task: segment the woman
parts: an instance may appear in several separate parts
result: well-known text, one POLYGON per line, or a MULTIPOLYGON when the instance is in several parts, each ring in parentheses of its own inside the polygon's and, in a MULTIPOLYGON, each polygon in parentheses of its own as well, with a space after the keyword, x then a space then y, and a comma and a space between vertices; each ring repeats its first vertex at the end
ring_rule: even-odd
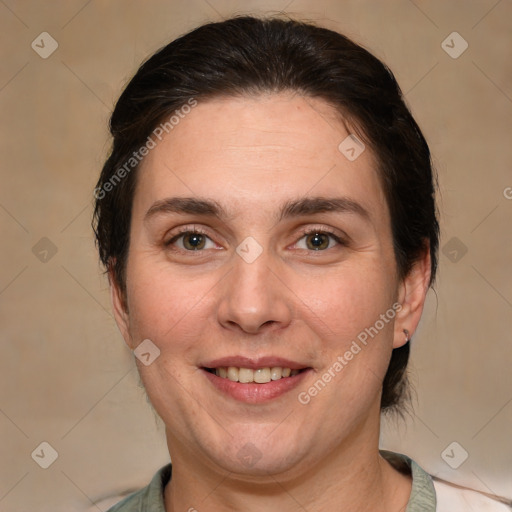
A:
MULTIPOLYGON (((141 66, 120 97, 110 121, 114 145, 96 188, 95 227, 101 260, 108 271, 116 320, 127 344, 134 350, 141 378, 153 406, 163 420, 172 464, 160 469, 149 486, 114 506, 113 511, 337 510, 422 511, 444 510, 450 499, 467 499, 447 485, 436 482, 407 456, 378 450, 381 412, 399 408, 407 393, 406 371, 410 342, 420 319, 426 295, 436 273, 439 229, 436 215, 435 184, 427 143, 405 104, 393 75, 376 57, 338 33, 295 21, 239 17, 202 26, 164 47, 141 66)), ((509 510, 505 505, 472 492, 472 504, 483 500, 490 510, 509 510)))

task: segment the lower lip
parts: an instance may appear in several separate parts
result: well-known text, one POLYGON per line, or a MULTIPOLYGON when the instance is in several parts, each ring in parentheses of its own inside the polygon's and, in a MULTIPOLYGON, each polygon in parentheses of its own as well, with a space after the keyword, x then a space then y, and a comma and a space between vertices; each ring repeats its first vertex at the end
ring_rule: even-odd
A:
POLYGON ((204 374, 217 390, 239 401, 252 404, 257 404, 264 403, 277 398, 292 390, 301 384, 312 369, 307 369, 296 375, 288 377, 262 384, 258 383, 244 383, 234 382, 226 378, 219 377, 203 369, 204 374))

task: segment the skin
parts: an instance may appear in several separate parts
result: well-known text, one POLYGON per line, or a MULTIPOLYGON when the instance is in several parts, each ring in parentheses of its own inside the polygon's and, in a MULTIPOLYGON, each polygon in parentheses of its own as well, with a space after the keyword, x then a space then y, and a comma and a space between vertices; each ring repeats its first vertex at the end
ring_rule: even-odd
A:
POLYGON ((147 367, 138 362, 140 374, 153 406, 164 421, 174 475, 165 490, 166 511, 278 510, 404 511, 411 491, 411 478, 400 474, 378 454, 381 387, 392 349, 405 344, 404 328, 412 335, 420 319, 430 278, 430 260, 427 250, 403 281, 398 278, 392 243, 389 211, 376 169, 375 158, 368 147, 353 163, 337 149, 350 132, 333 109, 321 100, 290 94, 271 94, 254 97, 213 99, 199 104, 150 152, 142 163, 134 199, 124 298, 111 275, 113 305, 118 326, 131 349, 148 338, 160 349, 160 356, 147 367), (300 387, 264 404, 247 404, 222 395, 205 377, 200 367, 207 361, 232 355, 284 357, 314 368, 300 387), (296 397, 315 383, 350 346, 360 332, 372 325, 396 302, 401 303, 401 311, 305 406, 296 397), (354 212, 326 212, 279 220, 275 218, 284 201, 313 196, 350 198, 368 211, 368 219, 354 212), (226 219, 195 214, 159 213, 146 218, 147 211, 159 200, 176 196, 215 199, 229 214, 226 219), (206 232, 206 246, 200 251, 186 250, 184 236, 168 246, 178 227, 198 227, 206 232), (324 250, 316 250, 301 228, 332 229, 349 240, 342 245, 326 235, 324 250), (235 250, 250 235, 261 245, 262 253, 249 264, 235 250), (248 447, 261 458, 251 465, 244 464, 238 453, 248 447))

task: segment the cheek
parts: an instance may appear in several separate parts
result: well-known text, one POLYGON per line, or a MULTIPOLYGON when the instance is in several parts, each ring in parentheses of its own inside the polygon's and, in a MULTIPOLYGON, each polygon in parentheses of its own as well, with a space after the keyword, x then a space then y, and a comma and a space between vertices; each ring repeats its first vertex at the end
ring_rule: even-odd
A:
POLYGON ((172 346, 175 350, 186 345, 190 339, 197 335, 198 329, 202 327, 205 321, 204 312, 218 278, 214 273, 204 273, 195 277, 188 272, 171 271, 167 262, 163 261, 156 261, 152 256, 141 253, 133 255, 128 269, 127 290, 130 324, 130 330, 135 342, 142 339, 149 338, 163 349, 164 340, 172 339, 172 346))
POLYGON ((291 286, 301 299, 302 311, 300 316, 304 316, 317 324, 334 340, 342 340, 355 339, 360 332, 372 325, 391 308, 395 300, 394 285, 390 278, 393 272, 380 266, 376 263, 371 265, 351 265, 329 275, 299 279, 291 286))

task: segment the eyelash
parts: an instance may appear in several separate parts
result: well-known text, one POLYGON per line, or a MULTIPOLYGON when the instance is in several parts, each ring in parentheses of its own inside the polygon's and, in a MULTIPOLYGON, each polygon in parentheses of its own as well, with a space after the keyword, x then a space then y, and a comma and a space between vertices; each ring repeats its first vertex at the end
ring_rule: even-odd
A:
MULTIPOLYGON (((297 241, 309 235, 316 234, 320 234, 327 235, 333 238, 340 246, 347 246, 347 241, 331 229, 324 227, 316 227, 314 228, 307 228, 300 231, 301 236, 297 241)), ((199 234, 207 237, 211 240, 207 233, 203 229, 194 227, 194 228, 187 226, 182 228, 168 241, 163 244, 167 247, 169 247, 181 237, 187 234, 199 234)), ((177 248, 179 249, 173 249, 178 252, 193 253, 197 253, 204 252, 204 250, 195 251, 177 248)), ((310 252, 325 252, 333 247, 317 251, 310 249, 304 249, 310 252)))

